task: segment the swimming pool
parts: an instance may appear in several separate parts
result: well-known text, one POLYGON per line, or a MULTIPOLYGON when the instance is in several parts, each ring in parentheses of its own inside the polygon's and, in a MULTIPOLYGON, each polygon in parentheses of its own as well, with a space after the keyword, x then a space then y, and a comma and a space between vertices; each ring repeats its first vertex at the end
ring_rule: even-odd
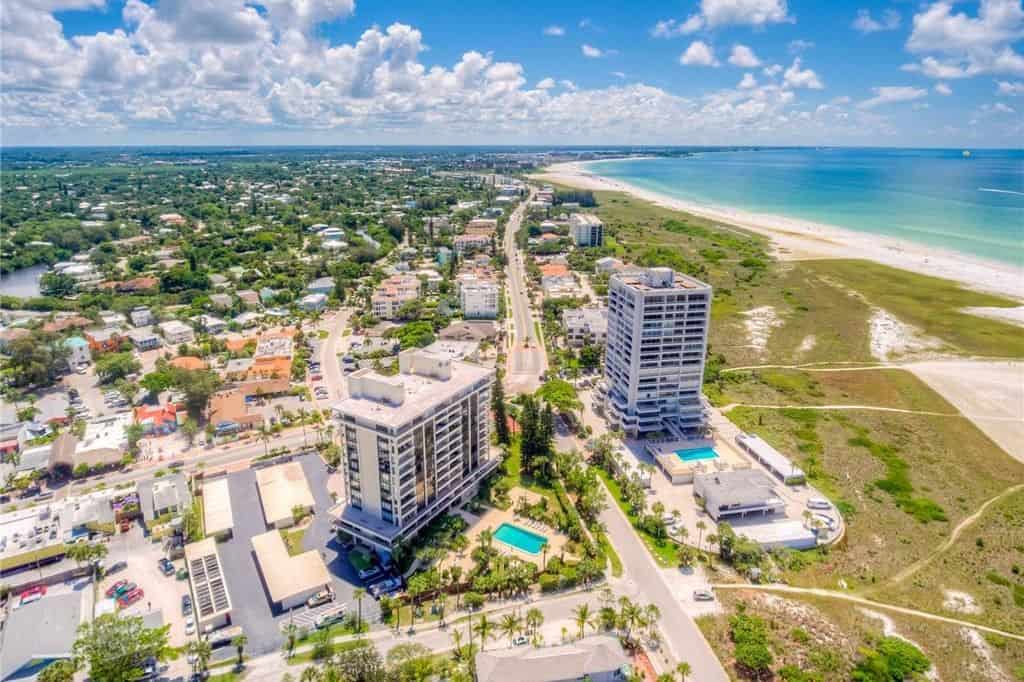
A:
POLYGON ((717 458, 720 455, 711 447, 698 447, 700 448, 683 449, 674 451, 676 455, 682 462, 690 462, 717 458))
POLYGON ((502 523, 495 533, 493 538, 505 544, 530 554, 539 554, 548 541, 546 537, 526 530, 515 525, 507 523, 502 523))

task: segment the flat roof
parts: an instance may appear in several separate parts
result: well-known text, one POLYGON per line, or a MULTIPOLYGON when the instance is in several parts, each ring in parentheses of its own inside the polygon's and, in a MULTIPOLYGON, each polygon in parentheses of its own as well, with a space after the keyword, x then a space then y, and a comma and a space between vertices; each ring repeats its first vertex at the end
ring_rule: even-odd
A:
POLYGON ((318 550, 311 550, 296 556, 290 556, 279 531, 273 530, 251 538, 258 563, 273 602, 280 603, 295 595, 304 594, 331 583, 331 578, 318 550))
POLYGON ((228 477, 224 476, 203 482, 204 527, 206 535, 214 535, 232 529, 234 525, 228 481, 228 477))
POLYGON ((204 622, 231 610, 231 603, 217 550, 216 539, 211 537, 185 546, 185 557, 199 622, 204 622))
MULTIPOLYGON (((17 673, 37 659, 51 659, 70 658, 81 620, 83 592, 74 591, 69 593, 45 597, 37 601, 10 611, 3 629, 3 646, 0 652, 0 674, 3 680, 23 677, 17 673)), ((24 677, 32 677, 26 670, 24 677)))
POLYGON ((619 281, 626 286, 639 291, 666 291, 711 289, 710 285, 688 275, 674 271, 669 268, 647 268, 639 270, 634 270, 613 274, 611 279, 619 281))
POLYGON ((294 507, 312 508, 315 503, 300 462, 294 461, 257 470, 256 475, 259 494, 266 522, 270 524, 292 517, 292 511, 294 507))
POLYGON ((617 639, 607 636, 591 636, 569 644, 541 648, 525 647, 510 649, 496 649, 478 653, 475 658, 479 682, 518 682, 523 679, 535 682, 549 682, 581 679, 587 676, 616 671, 630 663, 617 639))
POLYGON ((374 373, 374 378, 383 382, 401 383, 406 398, 399 406, 367 398, 348 397, 334 406, 335 412, 392 428, 400 426, 429 410, 449 400, 477 383, 494 375, 494 370, 465 362, 451 361, 451 378, 443 379, 412 373, 403 373, 390 377, 374 373))

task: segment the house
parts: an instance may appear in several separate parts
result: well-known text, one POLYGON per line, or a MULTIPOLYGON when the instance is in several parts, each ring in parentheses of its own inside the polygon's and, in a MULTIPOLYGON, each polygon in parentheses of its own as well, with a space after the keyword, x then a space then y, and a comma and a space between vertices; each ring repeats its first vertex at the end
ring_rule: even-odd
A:
POLYGON ((147 326, 154 324, 155 320, 153 315, 149 308, 144 306, 140 306, 132 309, 130 313, 130 317, 132 325, 137 328, 147 326))
POLYGON ((335 284, 333 278, 329 277, 320 277, 309 283, 306 288, 309 293, 316 294, 321 294, 328 296, 335 290, 335 284))
POLYGON ((438 333, 438 338, 442 340, 461 341, 474 341, 479 342, 485 340, 494 341, 497 337, 499 332, 497 324, 492 321, 459 321, 452 323, 438 333))
POLYGON ((239 389, 233 388, 220 391, 211 396, 207 412, 208 420, 219 430, 231 429, 235 432, 253 428, 263 423, 263 415, 259 412, 250 412, 245 399, 245 394, 239 389))
POLYGON ((85 332, 85 337, 88 342, 90 349, 95 352, 109 352, 118 350, 124 338, 119 329, 113 328, 106 328, 97 330, 89 330, 85 332))
POLYGON ((273 303, 279 291, 269 287, 262 287, 259 292, 259 301, 265 305, 273 303))
POLYGON ((299 300, 299 307, 306 312, 316 312, 321 311, 326 307, 327 297, 324 293, 312 293, 299 300))
POLYGON ((774 482, 768 475, 758 469, 738 469, 693 475, 694 495, 703 501, 706 512, 716 523, 722 520, 731 520, 751 515, 768 516, 785 511, 785 501, 774 491, 774 482))
POLYGON ((143 427, 146 436, 157 436, 169 434, 177 430, 179 423, 184 421, 186 413, 182 407, 173 403, 169 403, 163 406, 152 406, 146 405, 135 408, 134 412, 135 422, 143 427))
POLYGON ((260 298, 258 293, 253 290, 241 290, 235 293, 245 307, 251 309, 257 308, 260 304, 260 298))
POLYGON ((204 314, 199 316, 198 317, 198 322, 202 330, 209 334, 214 335, 224 332, 227 328, 227 323, 222 319, 209 315, 204 314))
POLYGON ((18 339, 28 337, 31 333, 28 329, 17 327, 13 328, 5 328, 0 331, 0 351, 6 351, 10 343, 18 339))
POLYGON ((4 681, 34 679, 49 666, 61 660, 69 660, 74 656, 73 647, 78 634, 78 629, 84 620, 83 594, 75 589, 65 593, 49 596, 9 611, 4 629, 4 645, 0 653, 0 678, 4 681))
POLYGON ((209 296, 210 302, 213 307, 221 311, 230 309, 233 303, 233 300, 230 295, 222 293, 216 293, 209 296))
POLYGON ((453 242, 454 248, 457 253, 462 254, 468 253, 479 250, 487 249, 490 245, 492 237, 481 235, 462 234, 454 237, 453 242))
POLYGON ((126 412, 94 419, 87 422, 84 434, 81 439, 69 432, 63 433, 54 441, 50 456, 50 469, 65 468, 70 472, 82 465, 92 468, 107 466, 119 463, 128 447, 126 430, 134 421, 134 415, 126 412))
POLYGON ((178 345, 192 342, 194 339, 194 332, 191 327, 178 320, 170 320, 161 323, 158 325, 166 342, 170 345, 178 345))
POLYGON ((476 677, 479 682, 519 682, 524 679, 533 682, 563 682, 587 680, 591 682, 616 682, 626 679, 630 670, 629 660, 617 638, 602 635, 587 637, 564 645, 535 648, 527 646, 508 649, 493 649, 475 654, 476 677))
POLYGON ((448 247, 442 246, 437 248, 437 252, 435 257, 438 264, 443 266, 450 262, 452 258, 452 251, 448 247))
POLYGON ((60 333, 69 329, 83 329, 92 325, 93 323, 91 319, 78 315, 65 316, 60 317, 43 325, 42 330, 47 333, 60 333))
POLYGON ((65 339, 64 345, 68 350, 69 354, 67 360, 71 367, 76 367, 89 364, 92 361, 89 342, 81 337, 75 336, 65 339))
POLYGON ((247 328, 255 326, 259 323, 262 318, 262 314, 250 311, 246 311, 236 316, 232 321, 236 323, 243 328, 247 328))
POLYGON ((608 256, 598 259, 595 263, 595 265, 597 272, 608 274, 620 269, 625 265, 621 260, 608 256))
POLYGON ((168 213, 159 215, 159 222, 164 225, 171 226, 182 226, 186 224, 186 219, 178 213, 168 213))
POLYGON ((191 497, 184 475, 180 473, 175 473, 158 479, 151 478, 140 480, 137 486, 140 508, 144 519, 147 523, 151 523, 156 519, 167 514, 179 514, 191 505, 191 497))
POLYGON ((127 334, 133 345, 139 351, 146 351, 158 348, 162 345, 161 339, 153 332, 150 327, 130 330, 127 334))
POLYGON ((126 317, 121 313, 113 311, 99 311, 98 316, 101 326, 111 328, 109 327, 119 328, 123 326, 127 321, 126 317))
POLYGON ((325 227, 318 232, 318 236, 325 242, 336 242, 341 241, 344 237, 344 230, 336 227, 325 227))

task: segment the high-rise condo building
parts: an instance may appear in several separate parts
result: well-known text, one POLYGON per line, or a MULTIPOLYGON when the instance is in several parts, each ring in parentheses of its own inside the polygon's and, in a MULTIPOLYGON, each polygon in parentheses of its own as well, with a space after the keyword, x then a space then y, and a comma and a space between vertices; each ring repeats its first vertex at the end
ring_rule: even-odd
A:
POLYGON ((606 411, 611 426, 620 428, 628 435, 635 437, 664 431, 678 436, 702 430, 705 420, 701 394, 712 293, 712 286, 667 268, 650 268, 613 274, 610 279, 605 373, 606 389, 606 411))
POLYGON ((399 354, 399 374, 387 377, 371 369, 361 369, 348 376, 348 397, 333 407, 343 443, 343 462, 348 500, 337 519, 338 527, 365 543, 387 550, 417 534, 435 516, 475 495, 480 481, 498 466, 501 457, 490 449, 490 401, 496 371, 412 348, 399 354))

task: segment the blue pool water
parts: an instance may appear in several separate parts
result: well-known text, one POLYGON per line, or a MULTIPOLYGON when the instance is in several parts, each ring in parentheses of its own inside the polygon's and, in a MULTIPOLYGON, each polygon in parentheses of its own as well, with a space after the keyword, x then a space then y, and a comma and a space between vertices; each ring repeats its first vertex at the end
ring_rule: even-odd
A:
POLYGON ((717 458, 719 455, 712 447, 700 447, 698 448, 676 450, 675 453, 681 461, 688 462, 711 459, 717 458))
POLYGON ((539 554, 544 546, 547 544, 547 540, 544 536, 531 532, 512 524, 507 523, 503 523, 494 534, 495 539, 505 544, 530 554, 539 554))

